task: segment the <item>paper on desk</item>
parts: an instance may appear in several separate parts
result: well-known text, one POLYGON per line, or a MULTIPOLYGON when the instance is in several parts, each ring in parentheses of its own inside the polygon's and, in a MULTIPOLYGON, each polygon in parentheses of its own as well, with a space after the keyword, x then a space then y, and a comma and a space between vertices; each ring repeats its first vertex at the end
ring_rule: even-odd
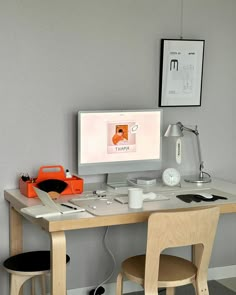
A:
POLYGON ((86 210, 78 206, 73 206, 73 208, 70 208, 71 204, 63 204, 67 206, 61 206, 63 205, 54 202, 51 198, 48 193, 41 190, 35 187, 33 188, 36 192, 41 201, 42 201, 43 205, 39 205, 23 208, 21 210, 22 213, 29 215, 36 218, 54 216, 65 214, 81 212, 85 211, 86 210))
POLYGON ((44 205, 39 205, 28 207, 22 208, 21 211, 23 213, 31 216, 37 218, 46 217, 57 216, 63 214, 67 214, 83 212, 86 210, 83 208, 77 207, 77 209, 72 209, 65 207, 60 206, 60 204, 55 204, 58 205, 58 210, 55 210, 51 208, 44 205))

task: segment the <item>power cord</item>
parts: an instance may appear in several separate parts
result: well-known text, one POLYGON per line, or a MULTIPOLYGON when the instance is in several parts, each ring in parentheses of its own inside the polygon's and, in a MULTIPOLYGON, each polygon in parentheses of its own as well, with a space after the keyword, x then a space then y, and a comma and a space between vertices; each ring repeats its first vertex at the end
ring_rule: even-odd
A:
POLYGON ((208 173, 204 171, 201 172, 209 177, 210 177, 212 176, 208 173))
POLYGON ((103 239, 103 244, 105 249, 108 253, 109 255, 112 259, 113 263, 113 267, 111 272, 109 276, 94 289, 96 290, 92 290, 92 291, 91 295, 98 295, 103 294, 105 290, 104 289, 102 286, 103 285, 113 276, 116 266, 116 261, 114 255, 110 249, 107 244, 107 237, 109 229, 109 226, 107 226, 106 229, 103 239), (98 293, 97 294, 98 289, 100 292, 98 293), (100 293, 101 291, 103 293, 100 293))
MULTIPOLYGON (((105 291, 105 289, 101 286, 103 285, 113 276, 116 266, 116 261, 114 255, 111 250, 108 246, 107 243, 107 239, 109 228, 109 226, 107 226, 105 232, 103 239, 103 244, 105 249, 108 253, 112 259, 113 263, 113 267, 111 272, 109 276, 94 289, 89 292, 89 295, 100 295, 104 293, 105 291), (97 293, 98 292, 100 293, 97 293)), ((161 293, 165 291, 167 289, 163 288, 161 289, 159 289, 158 292, 161 293)))

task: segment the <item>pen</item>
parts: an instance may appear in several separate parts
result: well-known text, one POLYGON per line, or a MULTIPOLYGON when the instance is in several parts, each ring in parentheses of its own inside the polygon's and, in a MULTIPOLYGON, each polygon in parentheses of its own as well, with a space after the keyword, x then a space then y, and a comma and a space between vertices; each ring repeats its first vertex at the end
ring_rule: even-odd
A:
POLYGON ((70 206, 62 203, 61 206, 62 206, 72 209, 77 210, 77 208, 75 207, 70 206))

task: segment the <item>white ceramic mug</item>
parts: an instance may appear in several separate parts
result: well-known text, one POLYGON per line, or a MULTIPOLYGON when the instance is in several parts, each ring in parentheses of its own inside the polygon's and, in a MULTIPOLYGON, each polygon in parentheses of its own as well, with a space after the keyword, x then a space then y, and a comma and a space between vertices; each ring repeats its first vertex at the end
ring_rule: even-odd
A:
POLYGON ((129 208, 134 209, 141 209, 143 206, 143 200, 148 198, 150 199, 154 199, 156 196, 156 194, 152 192, 144 194, 143 195, 143 190, 144 189, 135 187, 133 188, 129 188, 128 191, 128 204, 129 208))

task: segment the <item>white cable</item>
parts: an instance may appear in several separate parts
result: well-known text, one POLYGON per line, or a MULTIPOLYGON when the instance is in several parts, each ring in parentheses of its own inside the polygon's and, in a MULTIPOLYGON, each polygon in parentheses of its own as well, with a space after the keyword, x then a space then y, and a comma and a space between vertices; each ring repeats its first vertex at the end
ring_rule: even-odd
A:
POLYGON ((184 8, 184 4, 183 1, 185 0, 181 0, 181 6, 180 10, 181 8, 180 15, 180 39, 183 39, 183 28, 184 22, 183 24, 184 20, 184 14, 183 16, 184 10, 183 12, 184 8))
POLYGON ((113 276, 115 269, 116 265, 116 261, 114 255, 108 246, 106 242, 107 234, 108 234, 109 226, 107 226, 106 229, 103 239, 103 244, 105 249, 108 253, 112 259, 113 263, 113 267, 111 272, 109 276, 102 282, 97 286, 94 292, 94 295, 96 295, 96 292, 98 288, 104 284, 113 276))

